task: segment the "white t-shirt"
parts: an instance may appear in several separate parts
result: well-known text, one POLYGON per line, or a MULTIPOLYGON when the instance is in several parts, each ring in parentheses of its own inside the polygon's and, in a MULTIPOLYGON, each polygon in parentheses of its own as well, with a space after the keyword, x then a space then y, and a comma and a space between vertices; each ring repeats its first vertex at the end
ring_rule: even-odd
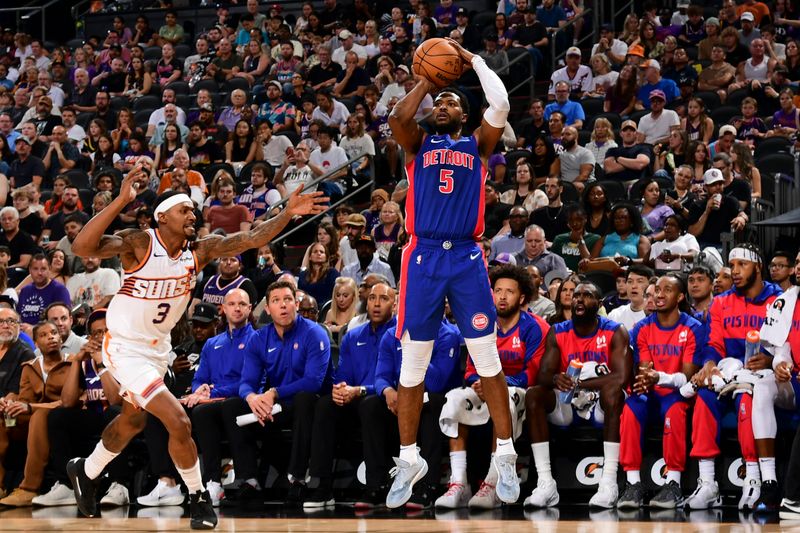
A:
POLYGON ((346 106, 337 100, 333 100, 333 108, 330 115, 329 115, 317 106, 312 113, 312 120, 321 120, 325 125, 339 128, 345 124, 350 113, 346 106))
POLYGON ((283 163, 286 157, 286 152, 288 148, 293 147, 291 140, 287 137, 283 135, 273 135, 266 145, 262 145, 263 159, 274 168, 279 168, 283 163))
MULTIPOLYGON (((293 193, 301 184, 306 185, 315 179, 316 177, 310 167, 307 165, 301 168, 294 165, 290 165, 283 174, 284 185, 287 195, 293 193)), ((304 189, 304 193, 316 192, 316 186, 304 189)))
POLYGON ((599 87, 603 87, 607 93, 616 85, 619 75, 619 73, 615 71, 610 71, 609 73, 593 77, 593 86, 595 91, 597 91, 599 87))
POLYGON ((570 84, 571 92, 590 92, 593 88, 593 75, 590 67, 584 65, 580 65, 574 77, 570 78, 567 72, 567 66, 553 72, 549 89, 548 94, 555 96, 555 84, 561 81, 564 81, 570 84))
POLYGON ((628 331, 631 331, 637 322, 643 319, 647 316, 644 310, 634 311, 631 308, 631 304, 627 304, 616 308, 609 313, 608 318, 624 325, 628 331))
POLYGON ((73 275, 67 282, 66 288, 68 289, 73 306, 83 303, 87 304, 93 308, 106 296, 115 294, 120 289, 121 285, 120 277, 118 273, 112 269, 108 268, 99 268, 90 274, 85 272, 73 275))
POLYGON ((688 233, 671 242, 663 241, 654 242, 651 248, 650 258, 655 260, 655 268, 658 270, 664 270, 679 271, 682 267, 682 262, 679 258, 667 263, 663 262, 659 257, 664 250, 669 250, 672 255, 686 255, 691 251, 699 254, 700 249, 699 244, 694 236, 688 233))
MULTIPOLYGON (((613 39, 611 47, 611 53, 617 56, 621 56, 624 58, 627 54, 628 49, 628 45, 624 41, 617 39, 613 39)), ((595 44, 592 49, 591 54, 592 56, 598 53, 599 44, 595 44)))
POLYGON ((347 51, 341 46, 333 51, 331 58, 332 62, 338 63, 345 70, 347 66, 345 61, 346 55, 349 51, 355 52, 360 60, 366 60, 368 57, 368 53, 364 46, 354 43, 353 44, 351 50, 347 51))
POLYGON ((638 131, 645 135, 645 143, 654 144, 655 141, 668 137, 670 132, 671 127, 680 125, 680 118, 676 112, 668 109, 664 109, 658 118, 654 119, 651 112, 641 118, 638 124, 638 131))
POLYGON ((406 93, 405 89, 399 84, 395 82, 390 84, 386 86, 380 98, 379 103, 385 106, 388 106, 390 100, 394 97, 401 99, 406 93))
MULTIPOLYGON (((331 146, 328 151, 323 153, 319 147, 311 153, 309 161, 313 164, 319 167, 326 173, 346 163, 348 159, 346 152, 340 146, 331 146)), ((340 192, 344 192, 344 187, 340 180, 331 180, 330 183, 334 183, 340 188, 340 192)))
MULTIPOLYGON (((374 142, 370 136, 364 134, 360 137, 352 138, 345 136, 340 141, 339 145, 346 153, 347 159, 351 159, 358 156, 363 155, 375 156, 374 142)), ((354 169, 361 164, 361 160, 357 160, 353 164, 354 169)))
MULTIPOLYGON (((149 116, 148 125, 152 125, 157 126, 160 124, 165 124, 166 122, 164 111, 164 107, 157 109, 149 116)), ((186 115, 184 111, 181 107, 177 107, 177 117, 176 122, 180 125, 185 125, 186 119, 186 115)))

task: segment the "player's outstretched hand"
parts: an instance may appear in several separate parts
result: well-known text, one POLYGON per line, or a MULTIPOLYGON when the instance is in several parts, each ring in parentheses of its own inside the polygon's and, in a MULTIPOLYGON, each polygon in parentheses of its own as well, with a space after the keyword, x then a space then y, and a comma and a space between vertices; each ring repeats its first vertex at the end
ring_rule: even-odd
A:
POLYGON ((467 50, 458 42, 451 38, 448 37, 444 39, 459 53, 462 60, 462 69, 466 70, 466 69, 471 67, 471 61, 475 54, 467 50))
POLYGON ((329 198, 323 196, 323 193, 319 191, 301 196, 304 186, 300 185, 289 197, 286 208, 291 216, 299 216, 316 214, 324 212, 328 207, 329 198))
POLYGON ((140 159, 127 174, 121 183, 119 195, 124 199, 126 204, 134 200, 137 194, 139 185, 138 180, 143 170, 143 164, 140 159))

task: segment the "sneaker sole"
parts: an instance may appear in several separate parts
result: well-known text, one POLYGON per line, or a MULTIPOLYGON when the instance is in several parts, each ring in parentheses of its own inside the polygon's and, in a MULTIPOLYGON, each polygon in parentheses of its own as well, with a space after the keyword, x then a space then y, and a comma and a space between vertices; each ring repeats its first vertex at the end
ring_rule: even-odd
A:
POLYGON ((185 496, 181 496, 180 498, 176 497, 169 498, 165 499, 161 499, 154 503, 148 503, 144 502, 140 499, 137 499, 137 503, 141 506, 148 507, 158 507, 175 506, 179 506, 183 504, 185 500, 185 496))
POLYGON ((303 502, 303 509, 318 509, 335 506, 335 500, 331 498, 330 500, 318 502, 303 502))
POLYGON ((33 507, 55 507, 72 506, 76 506, 77 502, 73 499, 69 500, 64 500, 57 502, 49 502, 45 503, 33 501, 31 503, 33 507))
POLYGON ((781 509, 779 513, 779 517, 781 520, 796 521, 800 521, 800 511, 796 511, 781 509))
POLYGON ((688 501, 685 505, 685 507, 690 510, 704 510, 721 507, 722 503, 721 498, 717 498, 715 501, 709 502, 706 506, 702 507, 693 507, 688 501))
POLYGON ((526 509, 545 509, 557 506, 560 501, 560 496, 557 492, 554 497, 552 497, 543 505, 535 505, 527 501, 522 505, 526 509))
POLYGON ((426 460, 422 459, 422 468, 417 473, 411 481, 407 490, 398 501, 390 502, 387 495, 386 507, 391 509, 400 507, 407 503, 413 493, 413 487, 418 482, 428 473, 428 465, 426 460))
POLYGON ((640 508, 644 506, 644 502, 624 501, 618 501, 615 508, 620 509, 635 510, 640 508))
POLYGON ((648 505, 653 508, 670 510, 668 509, 675 509, 681 506, 681 502, 671 501, 673 502, 660 502, 651 500, 648 505))

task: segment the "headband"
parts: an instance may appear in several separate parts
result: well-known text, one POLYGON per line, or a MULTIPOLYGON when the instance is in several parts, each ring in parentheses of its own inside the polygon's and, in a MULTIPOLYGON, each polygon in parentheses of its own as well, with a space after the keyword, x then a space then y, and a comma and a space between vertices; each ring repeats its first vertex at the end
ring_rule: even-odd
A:
POLYGON ((752 262, 757 263, 762 263, 762 259, 760 255, 756 252, 750 249, 742 247, 737 247, 732 249, 729 255, 729 262, 735 259, 743 260, 752 262))
POLYGON ((158 207, 154 211, 154 215, 156 218, 159 214, 164 213, 173 207, 180 204, 187 203, 194 207, 194 204, 190 197, 184 193, 182 193, 170 197, 160 203, 158 207))

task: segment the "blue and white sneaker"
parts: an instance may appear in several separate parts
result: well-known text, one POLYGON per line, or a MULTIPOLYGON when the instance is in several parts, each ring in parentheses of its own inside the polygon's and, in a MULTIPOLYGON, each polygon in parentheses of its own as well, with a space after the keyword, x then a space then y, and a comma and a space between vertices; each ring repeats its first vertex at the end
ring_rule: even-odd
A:
POLYGON ((495 455, 493 459, 494 467, 498 473, 498 477, 495 488, 498 498, 509 505, 516 502, 520 495, 520 483, 516 468, 517 454, 507 454, 502 456, 495 455))
POLYGON ((428 464, 421 456, 416 464, 412 465, 407 462, 395 457, 393 459, 396 466, 390 470, 390 476, 394 479, 386 498, 386 506, 389 508, 397 508, 403 506, 412 496, 414 485, 424 477, 428 471, 428 464))

